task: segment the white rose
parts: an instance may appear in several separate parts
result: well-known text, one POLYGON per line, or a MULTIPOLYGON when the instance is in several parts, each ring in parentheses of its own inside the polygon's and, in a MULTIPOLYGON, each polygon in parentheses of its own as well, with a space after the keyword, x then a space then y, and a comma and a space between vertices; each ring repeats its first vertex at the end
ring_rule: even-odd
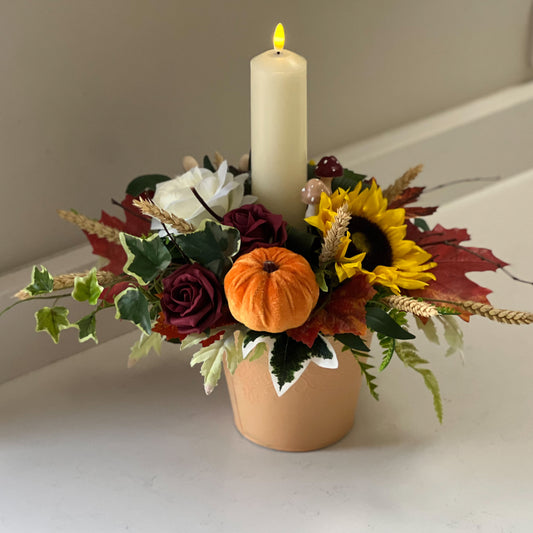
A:
MULTIPOLYGON (((243 205, 253 203, 257 197, 244 194, 244 183, 249 175, 242 174, 235 177, 227 171, 228 167, 227 162, 223 161, 215 173, 205 168, 194 167, 184 174, 173 179, 157 184, 153 202, 159 207, 197 226, 205 219, 213 219, 212 215, 208 213, 192 192, 190 187, 194 187, 199 195, 215 214, 221 217, 226 213, 243 205)), ((166 231, 157 219, 152 219, 152 230, 158 230, 161 237, 166 235, 166 231)), ((169 230, 175 233, 175 230, 169 230)))

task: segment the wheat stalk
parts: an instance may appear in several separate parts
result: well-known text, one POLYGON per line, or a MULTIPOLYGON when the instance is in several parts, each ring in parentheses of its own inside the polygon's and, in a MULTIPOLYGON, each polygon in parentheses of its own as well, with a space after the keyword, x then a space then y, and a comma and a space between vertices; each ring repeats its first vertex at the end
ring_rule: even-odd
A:
POLYGON ((430 317, 437 316, 439 313, 437 308, 433 304, 426 302, 417 300, 409 297, 396 295, 384 297, 382 301, 389 306, 399 310, 408 312, 421 317, 430 317))
POLYGON ((510 324, 521 325, 525 325, 533 323, 533 313, 529 312, 518 311, 494 308, 492 305, 471 301, 462 301, 460 302, 453 302, 453 304, 463 308, 470 313, 488 318, 495 321, 510 324))
POLYGON ((383 197, 387 199, 390 203, 395 199, 401 194, 423 169, 423 165, 420 164, 414 167, 413 167, 408 170, 399 178, 391 185, 383 191, 383 197))
POLYGON ((133 204, 140 209, 143 214, 150 216, 171 227, 181 233, 190 233, 194 231, 195 227, 182 218, 178 217, 167 211, 160 208, 151 201, 149 200, 140 199, 138 200, 133 200, 133 204))
MULTIPOLYGON (((86 276, 91 271, 86 271, 84 272, 64 274, 53 277, 53 291, 63 290, 64 289, 73 287, 76 278, 86 276)), ((112 272, 99 270, 96 273, 97 280, 100 285, 104 286, 112 284, 116 277, 112 272)), ((31 295, 26 289, 22 289, 15 294, 14 297, 20 300, 30 299, 31 295)))
POLYGON ((104 224, 72 211, 58 210, 57 212, 60 217, 76 225, 83 230, 90 234, 93 234, 100 238, 106 239, 109 243, 120 244, 120 231, 104 224))
POLYGON ((319 263, 322 265, 327 263, 335 258, 338 249, 341 244, 341 239, 345 235, 351 219, 351 214, 349 208, 348 203, 344 203, 338 210, 330 228, 328 232, 325 234, 321 252, 319 258, 319 263))

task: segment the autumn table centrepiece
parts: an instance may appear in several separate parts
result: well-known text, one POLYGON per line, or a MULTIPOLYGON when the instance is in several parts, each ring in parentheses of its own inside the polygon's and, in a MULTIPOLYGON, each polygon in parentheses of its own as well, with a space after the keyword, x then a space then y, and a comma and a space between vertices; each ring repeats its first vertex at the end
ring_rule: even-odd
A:
POLYGON ((333 155, 307 164, 306 131, 306 60, 284 49, 281 30, 276 32, 273 49, 252 60, 252 153, 233 167, 219 154, 198 163, 191 155, 184 158, 184 172, 174 178, 159 174, 143 175, 129 183, 124 200, 115 203, 124 213, 124 219, 104 213, 98 221, 74 211, 59 211, 60 217, 82 228, 104 265, 86 272, 53 275, 44 267, 34 267, 30 284, 16 294, 20 301, 40 301, 45 305, 36 311, 36 331, 46 331, 57 344, 64 329, 77 328, 80 342, 97 341, 97 320, 110 308, 116 319, 131 321, 140 331, 140 338, 132 347, 128 362, 130 367, 153 351, 158 352, 163 341, 177 344, 176 349, 195 347, 190 366, 200 365, 206 394, 212 393, 225 369, 237 429, 250 440, 271 448, 298 451, 320 448, 341 439, 352 427, 360 382, 364 379, 373 398, 378 398, 376 374, 385 370, 394 356, 416 372, 430 391, 438 420, 442 420, 443 410, 439 386, 426 358, 418 354, 413 330, 449 344, 448 354, 461 350, 462 335, 456 319, 468 321, 473 314, 508 324, 532 324, 533 313, 494 308, 486 297, 491 291, 466 278, 467 272, 503 269, 507 266, 487 249, 465 246, 470 237, 465 229, 431 228, 424 218, 438 208, 415 206, 425 188, 410 186, 422 168, 414 166, 383 191, 376 179, 348 170, 333 155), (87 315, 72 318, 63 302, 71 298, 88 304, 87 315), (370 335, 382 351, 381 361, 374 361, 369 352, 370 335))

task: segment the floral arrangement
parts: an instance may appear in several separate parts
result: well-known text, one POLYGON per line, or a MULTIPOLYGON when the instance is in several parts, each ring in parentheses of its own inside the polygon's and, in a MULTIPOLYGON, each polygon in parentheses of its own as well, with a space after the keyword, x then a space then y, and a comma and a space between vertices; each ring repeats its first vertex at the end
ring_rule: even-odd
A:
POLYGON ((185 173, 174 178, 157 174, 140 176, 131 182, 121 203, 125 220, 103 213, 98 222, 73 211, 58 211, 61 217, 81 227, 104 265, 83 273, 53 276, 43 267, 34 267, 30 284, 17 294, 20 301, 53 299, 53 304, 36 311, 36 330, 48 332, 56 344, 63 329, 78 328, 80 342, 96 339, 96 315, 112 307, 116 318, 133 322, 141 331, 140 339, 132 348, 128 365, 134 364, 153 350, 158 352, 163 341, 180 344, 182 348, 198 345, 190 365, 200 364, 207 394, 218 384, 224 360, 232 373, 243 360, 268 356, 273 385, 280 396, 294 384, 310 362, 329 368, 337 368, 337 357, 331 341, 338 341, 356 357, 371 394, 377 399, 376 370, 383 371, 394 356, 421 375, 431 393, 437 417, 442 420, 442 404, 437 380, 411 341, 416 337, 407 327, 407 313, 414 316, 418 328, 432 341, 438 342, 437 325, 449 345, 448 354, 461 349, 462 334, 455 319, 467 321, 472 314, 511 324, 532 324, 533 313, 494 309, 486 297, 490 291, 468 279, 465 272, 502 269, 507 265, 486 249, 464 246, 469 237, 465 229, 447 229, 438 225, 431 230, 423 217, 433 213, 437 208, 413 206, 425 188, 410 186, 422 167, 411 168, 391 186, 382 191, 375 179, 346 170, 332 155, 308 166, 309 179, 301 194, 308 207, 301 228, 288 227, 281 214, 270 212, 251 192, 248 158, 244 155, 237 168, 231 166, 217 153, 213 163, 206 155, 202 169, 191 156, 184 159, 185 173), (88 315, 71 322, 68 309, 58 302, 68 296, 91 305, 88 315), (382 360, 374 366, 369 358, 369 349, 362 337, 373 331, 383 352, 382 360))

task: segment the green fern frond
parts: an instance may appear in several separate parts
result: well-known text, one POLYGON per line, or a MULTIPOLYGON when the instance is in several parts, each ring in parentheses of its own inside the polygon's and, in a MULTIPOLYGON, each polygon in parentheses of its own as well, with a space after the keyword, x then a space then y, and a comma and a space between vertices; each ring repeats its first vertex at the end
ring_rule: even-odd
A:
POLYGON ((377 391, 377 384, 375 383, 376 377, 370 373, 370 370, 374 368, 373 366, 363 361, 368 357, 368 354, 361 353, 354 350, 350 350, 356 359, 361 369, 361 372, 364 377, 370 393, 375 400, 379 400, 379 395, 377 391))
POLYGON ((378 341, 380 345, 383 350, 383 358, 379 368, 380 371, 383 371, 389 364, 393 356, 395 351, 396 341, 397 340, 393 338, 379 333, 377 335, 378 341))
POLYGON ((425 384, 433 396, 433 402, 435 411, 440 423, 442 423, 443 415, 443 409, 439 386, 436 378, 432 371, 427 368, 421 368, 418 366, 428 364, 427 360, 421 358, 416 352, 416 348, 412 343, 406 342, 400 342, 402 343, 397 343, 396 350, 397 355, 404 364, 420 374, 423 378, 425 384))

